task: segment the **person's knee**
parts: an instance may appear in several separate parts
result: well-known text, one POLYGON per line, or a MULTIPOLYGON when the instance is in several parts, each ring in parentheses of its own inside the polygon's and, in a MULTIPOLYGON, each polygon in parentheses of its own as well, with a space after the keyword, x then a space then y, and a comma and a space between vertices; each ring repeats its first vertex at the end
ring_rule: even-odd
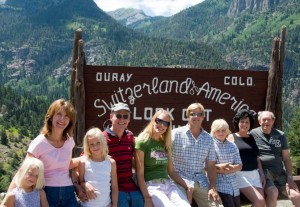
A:
POLYGON ((300 205, 300 193, 293 190, 293 191, 290 192, 290 200, 294 203, 292 204, 296 204, 300 205))
POLYGON ((277 198, 279 193, 278 189, 274 186, 270 187, 265 190, 265 192, 268 198, 269 197, 276 197, 277 198))
POLYGON ((261 196, 260 195, 257 199, 256 201, 255 199, 254 206, 259 207, 263 207, 267 204, 265 204, 265 199, 261 196))

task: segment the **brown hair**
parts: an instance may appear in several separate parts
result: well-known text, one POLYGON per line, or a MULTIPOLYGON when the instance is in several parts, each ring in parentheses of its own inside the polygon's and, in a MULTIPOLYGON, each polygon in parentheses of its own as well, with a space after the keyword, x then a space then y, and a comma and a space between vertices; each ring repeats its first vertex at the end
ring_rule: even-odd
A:
POLYGON ((64 129, 63 134, 63 140, 67 140, 68 136, 72 136, 73 134, 73 130, 75 122, 75 110, 72 104, 64 99, 59 99, 52 102, 52 103, 49 107, 44 119, 44 125, 42 129, 41 128, 41 133, 45 135, 46 137, 50 135, 52 132, 52 119, 56 112, 62 107, 64 108, 67 116, 69 117, 70 121, 67 127, 64 129))

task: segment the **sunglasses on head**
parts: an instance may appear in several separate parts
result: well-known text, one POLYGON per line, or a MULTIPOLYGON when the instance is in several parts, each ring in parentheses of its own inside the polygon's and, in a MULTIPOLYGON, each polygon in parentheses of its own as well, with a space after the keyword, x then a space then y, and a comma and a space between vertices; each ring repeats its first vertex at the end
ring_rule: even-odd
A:
POLYGON ((116 114, 116 118, 119 119, 128 119, 129 117, 129 115, 127 114, 122 114, 124 115, 120 114, 116 114))
POLYGON ((156 124, 162 125, 166 127, 168 127, 170 124, 170 122, 162 120, 163 119, 156 118, 155 121, 156 124))
POLYGON ((200 117, 204 114, 201 112, 192 112, 191 111, 190 116, 196 117, 194 116, 199 117, 200 117))

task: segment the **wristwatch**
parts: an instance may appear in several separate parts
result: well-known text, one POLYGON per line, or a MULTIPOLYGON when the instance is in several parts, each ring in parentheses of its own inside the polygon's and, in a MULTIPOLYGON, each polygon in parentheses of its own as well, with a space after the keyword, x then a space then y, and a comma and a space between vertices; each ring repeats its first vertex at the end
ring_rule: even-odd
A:
POLYGON ((291 179, 293 179, 293 176, 291 175, 286 176, 291 179))

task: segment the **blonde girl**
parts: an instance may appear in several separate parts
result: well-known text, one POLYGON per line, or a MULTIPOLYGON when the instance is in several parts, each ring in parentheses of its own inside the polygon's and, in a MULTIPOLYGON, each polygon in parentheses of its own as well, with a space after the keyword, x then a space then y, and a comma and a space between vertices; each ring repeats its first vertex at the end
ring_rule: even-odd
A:
POLYGON ((1 206, 6 207, 28 207, 26 206, 35 207, 48 207, 48 203, 46 197, 45 191, 43 190, 44 184, 44 166, 42 162, 38 159, 31 157, 26 157, 16 175, 15 180, 17 187, 8 193, 1 206))
POLYGON ((171 137, 172 121, 169 112, 164 110, 160 110, 155 113, 150 122, 136 140, 135 145, 135 156, 137 176, 138 184, 145 200, 145 206, 150 207, 186 207, 190 206, 188 199, 186 197, 171 180, 172 179, 188 191, 191 199, 192 190, 177 173, 174 168, 172 159, 171 158, 171 137))
MULTIPOLYGON (((84 152, 84 158, 80 162, 78 167, 79 175, 79 181, 81 186, 85 189, 91 186, 94 188, 93 191, 96 195, 96 198, 89 200, 85 202, 82 202, 82 206, 87 207, 97 206, 100 207, 117 207, 118 199, 118 188, 117 177, 116 164, 115 160, 108 156, 108 147, 106 139, 99 128, 92 128, 86 132, 83 142, 84 152), (90 185, 86 185, 87 182, 90 185)), ((86 192, 90 192, 87 189, 86 192)))

